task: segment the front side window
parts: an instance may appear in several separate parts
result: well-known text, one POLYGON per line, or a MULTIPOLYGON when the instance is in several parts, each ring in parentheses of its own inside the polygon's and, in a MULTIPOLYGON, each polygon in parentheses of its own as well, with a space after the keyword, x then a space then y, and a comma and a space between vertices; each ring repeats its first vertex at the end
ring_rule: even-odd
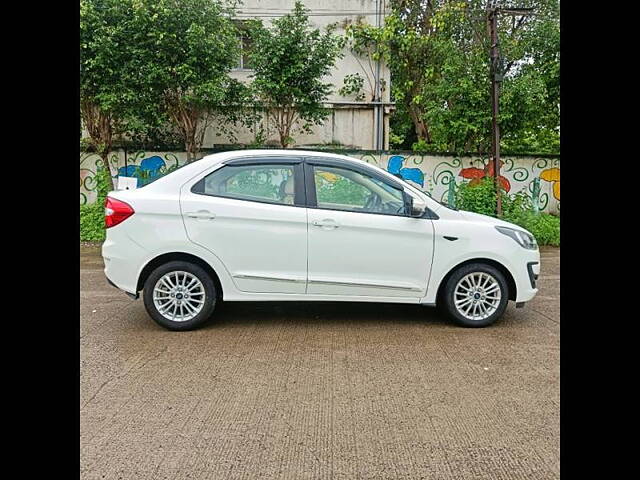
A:
POLYGON ((374 213, 400 215, 406 215, 405 203, 402 190, 393 187, 378 179, 363 173, 338 167, 320 166, 313 166, 317 204, 318 208, 351 211, 365 213, 374 213))
POLYGON ((215 171, 203 179, 202 185, 198 185, 197 192, 209 195, 233 198, 245 200, 293 205, 295 194, 294 165, 274 165, 227 166, 215 171))

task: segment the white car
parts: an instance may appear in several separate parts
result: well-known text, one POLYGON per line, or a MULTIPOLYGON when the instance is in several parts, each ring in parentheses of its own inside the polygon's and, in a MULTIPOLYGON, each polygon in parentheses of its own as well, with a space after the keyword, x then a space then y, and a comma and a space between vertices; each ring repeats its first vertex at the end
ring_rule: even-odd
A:
POLYGON ((106 238, 102 250, 108 282, 137 299, 141 290, 148 314, 159 324, 171 330, 188 330, 201 325, 213 314, 217 301, 320 301, 385 302, 443 306, 447 313, 462 326, 480 327, 489 325, 502 315, 510 299, 519 307, 536 296, 540 257, 534 237, 522 228, 495 218, 448 208, 394 175, 365 162, 342 155, 321 152, 286 150, 246 150, 214 154, 185 166, 139 189, 110 192, 105 203, 106 238))

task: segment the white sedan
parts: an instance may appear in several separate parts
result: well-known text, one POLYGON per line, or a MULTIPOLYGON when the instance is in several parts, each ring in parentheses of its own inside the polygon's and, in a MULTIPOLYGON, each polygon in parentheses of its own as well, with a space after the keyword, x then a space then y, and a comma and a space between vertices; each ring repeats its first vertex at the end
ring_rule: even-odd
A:
POLYGON ((111 284, 138 299, 141 290, 147 313, 161 326, 174 330, 194 329, 212 316, 218 301, 331 301, 404 303, 440 306, 459 324, 473 328, 490 325, 503 314, 510 299, 519 307, 536 295, 540 256, 534 237, 521 227, 487 216, 451 209, 383 169, 350 157, 322 152, 283 150, 246 150, 214 154, 185 166, 139 189, 109 192, 105 204, 106 239, 102 248, 106 276, 111 284))

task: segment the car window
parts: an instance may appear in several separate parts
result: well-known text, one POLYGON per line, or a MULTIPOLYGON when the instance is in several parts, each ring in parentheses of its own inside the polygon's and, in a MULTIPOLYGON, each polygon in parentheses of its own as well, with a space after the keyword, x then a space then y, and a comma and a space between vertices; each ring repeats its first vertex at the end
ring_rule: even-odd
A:
POLYGON ((233 166, 226 166, 205 177, 202 194, 257 201, 264 201, 289 205, 294 205, 295 187, 293 165, 266 165, 233 166))
POLYGON ((402 215, 406 215, 404 197, 402 191, 378 179, 364 173, 338 167, 313 166, 317 205, 320 208, 343 210, 365 213, 376 213, 402 215))

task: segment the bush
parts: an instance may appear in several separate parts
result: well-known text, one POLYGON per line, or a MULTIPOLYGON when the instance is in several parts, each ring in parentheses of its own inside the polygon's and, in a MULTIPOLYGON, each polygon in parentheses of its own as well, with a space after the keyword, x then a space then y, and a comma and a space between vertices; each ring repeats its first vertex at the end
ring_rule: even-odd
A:
MULTIPOLYGON (((560 217, 545 213, 534 214, 530 197, 522 191, 509 196, 506 192, 501 191, 503 212, 501 219, 520 226, 533 234, 539 245, 547 245, 560 246, 560 217)), ((495 217, 496 198, 496 190, 493 178, 487 177, 475 184, 467 183, 460 184, 456 190, 456 208, 495 217)))
POLYGON ((80 206, 80 241, 102 242, 105 238, 104 217, 104 202, 109 190, 108 177, 109 174, 106 169, 99 167, 96 175, 97 187, 97 200, 92 204, 80 206))
POLYGON ((559 217, 545 213, 540 213, 536 215, 531 211, 522 211, 509 216, 505 215, 503 217, 504 220, 520 226, 532 233, 539 245, 547 245, 560 246, 560 221, 559 217))
POLYGON ((492 178, 483 178, 478 184, 464 183, 460 184, 456 190, 456 207, 460 209, 494 217, 496 212, 496 192, 495 185, 492 178))
POLYGON ((104 219, 104 201, 100 202, 96 201, 95 203, 88 205, 84 205, 80 206, 80 241, 102 242, 105 238, 104 219))

